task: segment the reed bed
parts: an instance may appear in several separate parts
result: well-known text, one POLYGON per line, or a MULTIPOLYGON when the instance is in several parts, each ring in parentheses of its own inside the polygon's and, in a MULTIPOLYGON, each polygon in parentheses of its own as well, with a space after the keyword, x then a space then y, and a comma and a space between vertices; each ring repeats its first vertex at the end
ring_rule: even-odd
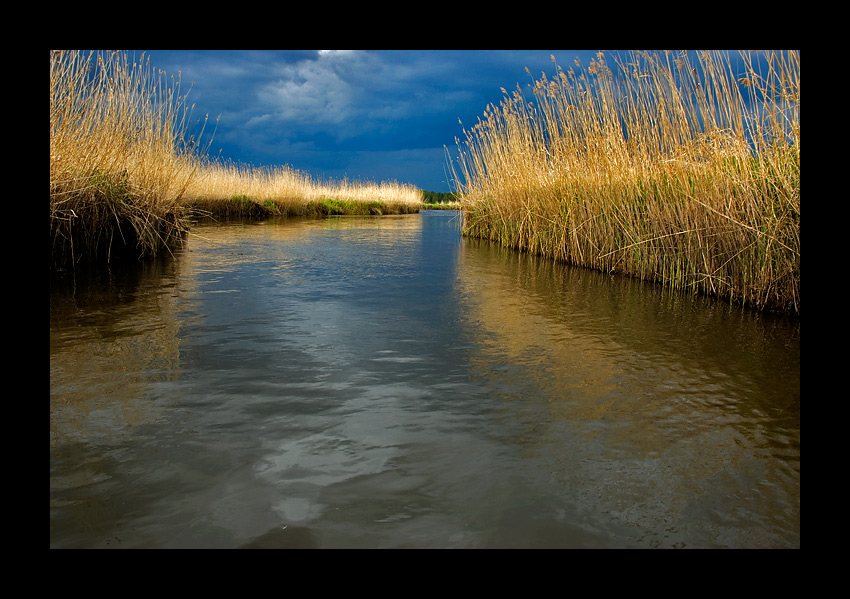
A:
POLYGON ((196 214, 206 214, 213 217, 254 217, 344 214, 370 214, 374 215, 418 212, 422 205, 423 192, 413 186, 396 182, 330 181, 316 181, 308 174, 286 166, 270 167, 255 167, 231 163, 208 162, 200 169, 188 188, 185 196, 187 204, 193 208, 196 214))
POLYGON ((50 267, 64 267, 82 262, 108 260, 121 253, 149 256, 180 243, 188 227, 187 212, 180 199, 198 166, 197 154, 177 150, 175 141, 182 138, 190 111, 180 93, 179 80, 166 86, 147 62, 131 62, 123 53, 85 53, 77 51, 52 51, 50 58, 50 267))
POLYGON ((758 308, 800 313, 800 52, 742 52, 735 61, 727 52, 686 52, 632 52, 609 67, 602 52, 585 68, 556 69, 556 77, 533 80, 533 100, 526 99, 520 86, 497 106, 491 104, 462 142, 458 139, 459 159, 451 165, 464 210, 464 235, 492 240, 511 247, 586 267, 657 281, 674 289, 705 293, 758 308))
POLYGON ((287 167, 253 168, 210 160, 207 155, 213 136, 203 143, 208 118, 193 123, 187 95, 181 92, 180 79, 153 68, 143 55, 137 62, 121 52, 52 51, 50 57, 50 268, 68 268, 84 262, 104 262, 123 254, 143 259, 180 246, 193 221, 203 216, 224 217, 267 217, 273 215, 378 214, 417 212, 422 204, 422 192, 412 186, 393 182, 380 183, 351 181, 323 182, 287 167))

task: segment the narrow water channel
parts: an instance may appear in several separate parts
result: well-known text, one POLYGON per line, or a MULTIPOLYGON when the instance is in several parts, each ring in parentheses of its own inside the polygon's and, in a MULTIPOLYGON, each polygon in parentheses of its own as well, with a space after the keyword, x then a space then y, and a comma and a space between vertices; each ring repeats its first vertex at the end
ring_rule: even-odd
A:
POLYGON ((50 547, 58 548, 800 548, 800 322, 753 312, 703 298, 685 298, 634 280, 569 267, 461 237, 457 212, 425 211, 417 215, 288 220, 196 226, 180 252, 149 264, 54 276, 50 288, 50 547))

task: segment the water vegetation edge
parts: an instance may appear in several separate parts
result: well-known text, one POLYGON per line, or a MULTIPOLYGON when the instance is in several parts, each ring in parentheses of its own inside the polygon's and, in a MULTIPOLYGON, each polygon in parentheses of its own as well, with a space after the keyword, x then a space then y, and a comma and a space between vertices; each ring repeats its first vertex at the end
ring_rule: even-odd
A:
POLYGON ((712 75, 699 80, 687 59, 634 55, 635 82, 616 90, 602 56, 580 75, 558 69, 559 78, 535 82, 536 109, 517 93, 485 111, 485 119, 469 132, 453 175, 459 193, 437 194, 394 182, 323 182, 285 166, 260 169, 208 160, 198 135, 188 142, 189 107, 176 82, 168 88, 142 60, 134 64, 122 53, 51 51, 50 226, 50 269, 73 268, 76 264, 104 262, 123 255, 144 259, 181 247, 193 223, 201 219, 262 219, 281 216, 380 215, 414 213, 424 209, 462 210, 463 234, 580 266, 655 281, 673 289, 710 295, 752 307, 800 315, 799 51, 770 63, 766 75, 751 68, 738 82, 746 88, 757 87, 765 105, 756 108, 756 127, 740 127, 754 116, 743 113, 728 76, 709 53, 700 59, 699 72, 712 75), (700 93, 712 79, 716 88, 700 93))
POLYGON ((583 267, 635 277, 674 289, 704 294, 755 308, 800 314, 800 51, 684 52, 659 51, 619 54, 610 67, 601 51, 587 67, 577 63, 566 71, 555 63, 555 77, 544 74, 531 84, 532 99, 520 85, 512 94, 505 90, 501 105, 490 105, 459 145, 455 173, 465 213, 463 234, 583 267))

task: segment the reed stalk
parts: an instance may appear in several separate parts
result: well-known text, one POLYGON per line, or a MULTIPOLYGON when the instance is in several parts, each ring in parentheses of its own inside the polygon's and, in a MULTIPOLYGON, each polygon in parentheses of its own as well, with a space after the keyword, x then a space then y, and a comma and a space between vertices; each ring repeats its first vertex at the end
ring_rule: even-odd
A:
POLYGON ((587 68, 557 69, 551 81, 545 74, 533 83, 533 102, 526 99, 520 86, 497 106, 491 104, 459 145, 459 160, 450 164, 461 197, 465 235, 489 239, 515 248, 586 267, 653 280, 672 288, 705 293, 755 307, 800 313, 800 85, 799 52, 742 53, 736 62, 722 52, 687 53, 633 52, 610 68, 600 52, 587 68))
POLYGON ((83 262, 109 260, 119 254, 150 256, 164 249, 169 250, 180 243, 187 229, 187 213, 180 201, 199 164, 197 155, 178 150, 177 143, 185 131, 189 110, 180 94, 179 82, 166 86, 145 61, 132 62, 122 53, 85 53, 78 51, 52 51, 50 57, 50 207, 51 267, 67 267, 83 262))

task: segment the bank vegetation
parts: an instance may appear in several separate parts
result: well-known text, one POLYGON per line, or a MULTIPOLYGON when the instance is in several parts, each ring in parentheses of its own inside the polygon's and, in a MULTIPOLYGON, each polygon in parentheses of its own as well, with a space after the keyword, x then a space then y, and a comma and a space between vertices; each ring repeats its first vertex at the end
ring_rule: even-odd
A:
POLYGON ((423 192, 413 186, 392 181, 386 182, 354 181, 346 179, 338 181, 322 181, 314 179, 311 175, 286 166, 270 167, 256 167, 238 164, 206 161, 200 168, 186 190, 186 203, 195 215, 216 218, 291 216, 319 216, 345 214, 376 215, 418 212, 422 205, 423 192))
POLYGON ((315 181, 309 176, 284 166, 275 168, 255 168, 209 159, 208 152, 214 133, 214 124, 195 117, 178 77, 156 69, 143 55, 137 60, 122 52, 84 52, 71 50, 50 52, 50 268, 68 268, 82 263, 107 262, 119 256, 146 258, 179 247, 193 222, 201 218, 264 217, 275 215, 379 214, 419 211, 423 193, 412 186, 391 182, 315 181))
POLYGON ((491 105, 458 143, 458 161, 450 160, 464 213, 464 234, 582 266, 656 281, 671 288, 708 294, 755 307, 800 313, 800 52, 656 52, 632 52, 608 64, 602 52, 585 68, 578 63, 566 71, 556 64, 554 76, 533 79, 530 98, 520 85, 497 106, 491 105))

